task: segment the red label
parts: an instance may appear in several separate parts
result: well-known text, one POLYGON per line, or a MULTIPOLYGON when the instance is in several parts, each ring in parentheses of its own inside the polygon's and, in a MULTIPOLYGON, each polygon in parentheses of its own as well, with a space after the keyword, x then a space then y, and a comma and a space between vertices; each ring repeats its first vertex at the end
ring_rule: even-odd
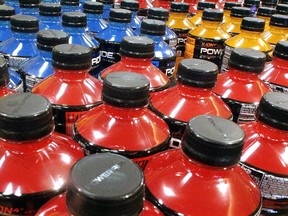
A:
POLYGON ((66 112, 65 114, 66 130, 66 134, 71 136, 73 133, 73 126, 76 121, 84 114, 88 111, 80 111, 78 112, 66 112))

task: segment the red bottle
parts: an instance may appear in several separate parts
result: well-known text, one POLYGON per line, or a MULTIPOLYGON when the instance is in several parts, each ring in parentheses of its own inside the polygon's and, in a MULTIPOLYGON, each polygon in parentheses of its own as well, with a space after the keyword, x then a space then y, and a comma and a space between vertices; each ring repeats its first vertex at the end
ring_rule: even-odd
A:
POLYGON ((260 79, 264 80, 269 86, 273 91, 278 92, 288 93, 288 41, 281 41, 277 43, 275 48, 273 52, 273 58, 271 62, 267 62, 263 71, 260 75, 260 79))
POLYGON ((151 109, 168 123, 172 137, 170 143, 170 147, 178 148, 183 134, 188 121, 192 118, 199 115, 208 114, 223 117, 228 119, 232 119, 232 114, 229 107, 214 93, 212 91, 217 79, 218 69, 217 65, 206 60, 198 59, 184 59, 179 64, 177 76, 177 86, 168 89, 152 96, 150 106, 151 109))
POLYGON ((145 173, 145 177, 147 188, 146 193, 149 200, 153 203, 162 211, 164 215, 180 215, 191 216, 197 215, 214 216, 235 215, 240 216, 259 215, 261 208, 261 196, 260 191, 255 182, 250 177, 238 164, 241 154, 244 138, 244 134, 241 128, 233 122, 217 116, 201 115, 190 120, 183 137, 181 145, 182 149, 170 150, 158 154, 150 160, 146 167, 145 173))
POLYGON ((6 61, 4 58, 0 57, 0 98, 1 98, 9 94, 15 93, 14 91, 8 88, 9 81, 9 77, 8 68, 6 61))
POLYGON ((1 174, 0 179, 0 215, 27 216, 33 216, 39 208, 50 199, 64 191, 68 177, 69 171, 76 161, 80 160, 84 155, 80 146, 70 138, 64 135, 54 132, 54 124, 51 104, 47 99, 41 96, 30 93, 19 93, 5 96, 0 101, 0 151, 1 165, 0 170, 1 174))
POLYGON ((288 178, 287 174, 288 170, 287 151, 288 133, 287 135, 288 125, 288 95, 278 92, 271 92, 264 95, 261 100, 256 113, 256 121, 243 125, 243 129, 246 135, 241 161, 243 167, 247 172, 253 178, 260 188, 263 199, 263 206, 261 215, 274 215, 285 216, 288 212, 288 178))
POLYGON ((233 115, 233 120, 237 123, 243 123, 255 120, 255 112, 258 105, 262 97, 266 92, 270 92, 271 90, 258 76, 263 70, 265 65, 266 57, 264 53, 250 48, 235 48, 232 52, 230 58, 228 62, 229 68, 227 72, 219 74, 217 82, 215 87, 213 91, 218 95, 225 101, 232 111, 233 115))
POLYGON ((145 76, 130 72, 115 72, 108 75, 104 78, 102 96, 103 103, 90 111, 80 118, 74 125, 74 139, 81 144, 87 155, 99 152, 112 152, 120 154, 132 159, 144 170, 149 159, 155 154, 168 148, 170 138, 168 126, 165 121, 148 109, 147 106, 149 99, 149 81, 145 76))
POLYGON ((121 216, 162 216, 161 211, 146 211, 150 208, 153 210, 155 209, 152 204, 144 200, 144 194, 145 190, 144 177, 142 172, 137 165, 125 157, 119 155, 108 153, 102 153, 88 156, 77 162, 71 170, 67 187, 67 193, 60 195, 47 203, 37 212, 36 216, 110 216, 114 215, 121 216), (145 210, 143 212, 143 206, 145 210))
POLYGON ((32 92, 38 94, 45 96, 52 103, 55 119, 56 131, 72 136, 72 128, 75 121, 82 115, 95 106, 101 103, 101 93, 102 85, 100 81, 88 74, 88 72, 91 67, 91 49, 80 45, 72 44, 62 44, 54 47, 52 51, 52 63, 55 73, 42 81, 33 87, 32 92))
POLYGON ((121 61, 118 62, 103 70, 100 75, 102 79, 109 74, 118 71, 129 71, 141 74, 145 76, 149 79, 150 83, 150 91, 155 92, 163 90, 169 87, 170 83, 169 78, 159 69, 151 63, 152 59, 154 56, 154 41, 148 37, 140 36, 125 36, 122 41, 120 45, 120 49, 121 61))

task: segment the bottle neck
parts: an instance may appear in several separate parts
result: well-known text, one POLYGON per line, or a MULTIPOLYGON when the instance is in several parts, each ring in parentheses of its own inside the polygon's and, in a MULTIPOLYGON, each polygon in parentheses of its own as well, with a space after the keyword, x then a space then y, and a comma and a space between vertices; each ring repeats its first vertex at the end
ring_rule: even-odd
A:
POLYGON ((130 22, 128 23, 123 23, 119 22, 109 21, 109 25, 111 28, 124 29, 131 27, 130 26, 130 22))
POLYGON ((102 19, 103 18, 103 14, 92 14, 88 13, 86 15, 88 20, 89 19, 97 19, 95 20, 102 19))
POLYGON ((261 34, 264 32, 250 31, 249 31, 241 29, 240 33, 239 35, 243 37, 256 39, 261 37, 261 34))
POLYGON ((32 41, 36 40, 36 33, 32 33, 20 32, 16 32, 12 31, 12 36, 17 39, 22 40, 28 40, 32 41))
POLYGON ((170 17, 174 17, 172 18, 176 17, 174 18, 185 19, 187 17, 187 13, 172 12, 170 12, 170 17))
POLYGON ((1 27, 4 28, 2 27, 10 28, 10 21, 8 20, 0 20, 0 27, 1 27))
POLYGON ((200 26, 211 28, 218 28, 222 26, 222 25, 221 21, 213 21, 203 20, 202 18, 202 25, 200 26))
POLYGON ((231 23, 236 24, 238 24, 240 27, 242 20, 242 19, 243 18, 239 17, 230 16, 231 20, 231 23))
POLYGON ((288 28, 270 25, 270 27, 269 32, 270 32, 274 34, 279 34, 277 33, 284 34, 288 34, 287 31, 288 33, 288 28))
POLYGON ((163 36, 165 35, 159 35, 161 36, 157 35, 151 35, 147 34, 143 34, 141 35, 146 36, 152 39, 153 39, 154 43, 157 44, 158 44, 163 41, 163 36))
POLYGON ((231 76, 235 79, 241 80, 247 82, 256 80, 260 79, 258 77, 259 74, 258 73, 250 72, 245 72, 245 71, 234 68, 230 68, 228 72, 229 72, 231 76))
POLYGON ((256 129, 260 136, 266 139, 273 140, 284 140, 286 143, 287 137, 287 131, 278 129, 270 126, 271 125, 266 124, 261 121, 257 119, 256 122, 256 129))
POLYGON ((184 84, 183 84, 178 81, 177 86, 178 89, 182 95, 189 97, 195 97, 199 98, 203 97, 209 97, 211 95, 212 91, 212 89, 208 88, 202 88, 194 87, 184 84))
POLYGON ((61 22, 61 16, 41 16, 40 14, 40 17, 41 21, 46 22, 61 22))
POLYGON ((273 65, 280 68, 287 69, 288 72, 288 60, 286 59, 284 59, 277 57, 274 56, 272 60, 273 65))
POLYGON ((144 111, 147 109, 147 105, 142 107, 132 107, 126 108, 128 107, 123 107, 111 105, 103 101, 103 108, 104 108, 106 113, 109 113, 109 116, 112 116, 113 118, 120 119, 129 119, 137 117, 142 116, 144 111))
POLYGON ((45 59, 50 60, 52 60, 52 49, 51 51, 47 51, 39 49, 38 48, 39 52, 39 55, 45 59))
POLYGON ((60 79, 71 81, 79 81, 83 80, 89 76, 88 72, 89 70, 90 69, 80 70, 67 70, 56 68, 54 67, 55 76, 60 79))
POLYGON ((126 65, 132 67, 130 66, 137 68, 142 67, 146 67, 151 65, 151 59, 149 58, 136 58, 124 56, 122 54, 121 58, 121 62, 126 65))
POLYGON ((63 26, 64 33, 65 32, 70 34, 73 33, 83 33, 87 32, 85 30, 86 27, 77 27, 63 26))
POLYGON ((25 15, 31 15, 37 17, 39 16, 39 9, 38 7, 32 8, 21 8, 20 6, 20 12, 25 15))

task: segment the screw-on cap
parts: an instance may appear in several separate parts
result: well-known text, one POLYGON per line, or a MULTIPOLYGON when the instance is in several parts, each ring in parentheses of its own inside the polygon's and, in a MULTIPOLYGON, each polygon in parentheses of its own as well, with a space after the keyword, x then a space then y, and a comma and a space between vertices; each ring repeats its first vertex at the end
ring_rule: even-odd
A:
POLYGON ((60 44, 68 44, 69 36, 68 34, 62 31, 56 30, 42 30, 38 32, 37 33, 37 45, 38 49, 48 51, 52 51, 52 48, 57 45, 60 44))
POLYGON ((261 0, 261 5, 265 7, 274 7, 278 4, 278 0, 261 0))
POLYGON ((44 2, 46 3, 41 3, 39 6, 39 14, 42 16, 61 16, 61 5, 56 3, 48 3, 44 2))
POLYGON ((39 7, 39 5, 41 1, 39 0, 19 0, 19 4, 20 8, 35 8, 39 7))
POLYGON ((288 0, 279 0, 278 4, 288 4, 288 0))
POLYGON ((166 23, 164 21, 152 19, 143 19, 141 23, 140 33, 142 34, 153 35, 159 36, 163 36, 165 35, 166 23))
POLYGON ((20 15, 15 15, 11 16, 10 22, 11 28, 12 31, 17 32, 35 33, 39 30, 39 21, 36 17, 27 15, 23 15, 19 14, 20 15))
POLYGON ((124 9, 117 9, 111 8, 113 9, 110 9, 109 17, 109 21, 125 23, 130 23, 131 21, 132 16, 132 12, 128 10, 124 9))
POLYGON ((276 45, 273 52, 273 56, 283 59, 288 60, 288 42, 287 40, 285 41, 279 41, 276 45))
POLYGON ((200 1, 199 3, 198 1, 197 8, 198 12, 200 10, 205 10, 203 9, 208 8, 215 9, 216 7, 216 6, 215 2, 210 2, 200 1))
POLYGON ((64 12, 62 16, 62 25, 66 27, 86 27, 87 25, 87 17, 85 13, 79 12, 64 12))
POLYGON ((255 6, 257 9, 260 5, 260 0, 244 0, 244 2, 243 6, 246 7, 250 7, 255 6))
POLYGON ((7 86, 9 82, 9 78, 8 67, 6 60, 2 57, 0 57, 0 86, 7 86))
POLYGON ((98 1, 104 4, 113 4, 114 2, 114 0, 100 0, 98 1))
POLYGON ((74 6, 79 6, 80 0, 61 0, 60 3, 61 5, 74 6))
POLYGON ((51 133, 54 129, 54 123, 53 118, 52 107, 49 101, 44 97, 36 94, 28 93, 18 93, 16 94, 11 94, 4 97, 0 100, 0 137, 4 139, 10 140, 21 141, 38 139, 43 137, 51 133))
POLYGON ((238 17, 240 18, 252 16, 252 10, 251 12, 250 8, 244 7, 233 7, 231 11, 230 17, 238 17))
POLYGON ((259 105, 256 112, 256 118, 260 121, 272 127, 283 130, 288 130, 288 95, 283 93, 277 92, 269 92, 264 95, 260 101, 259 105))
POLYGON ((251 17, 244 17, 242 20, 240 29, 243 30, 259 32, 263 32, 264 30, 265 25, 265 21, 263 19, 251 17))
POLYGON ((61 44, 53 47, 52 52, 52 66, 56 68, 68 70, 74 70, 89 69, 91 66, 92 56, 92 52, 90 48, 81 45, 75 44, 61 44))
POLYGON ((188 3, 180 2, 176 2, 172 1, 171 3, 170 10, 172 12, 187 13, 189 12, 189 5, 188 3))
POLYGON ((141 36, 125 36, 122 40, 120 46, 120 54, 123 55, 130 57, 137 58, 153 58, 154 56, 154 41, 151 39, 147 37, 141 36))
POLYGON ((0 20, 10 20, 11 16, 15 15, 15 9, 12 7, 4 5, 0 5, 0 20))
POLYGON ((93 14, 103 14, 103 7, 104 9, 103 3, 99 2, 95 2, 88 1, 84 2, 83 7, 83 11, 84 13, 93 14))
POLYGON ((223 11, 218 9, 213 9, 205 8, 203 12, 202 19, 203 20, 211 21, 220 22, 223 20, 223 11))
POLYGON ((273 16, 272 14, 269 25, 271 26, 286 27, 284 28, 288 27, 288 15, 276 14, 274 14, 273 16))
POLYGON ((248 72, 259 73, 263 71, 265 64, 266 60, 266 56, 263 52, 255 50, 251 48, 234 48, 232 52, 230 58, 228 62, 229 67, 241 70, 241 71, 248 72))
POLYGON ((257 16, 271 17, 272 15, 276 13, 276 9, 275 8, 267 7, 259 7, 257 11, 257 16))
POLYGON ((217 116, 202 115, 194 118, 189 121, 182 139, 182 144, 181 144, 183 152, 190 158, 204 164, 214 166, 223 167, 236 165, 239 162, 244 142, 245 135, 242 129, 235 123, 231 121, 217 116))
POLYGON ((288 4, 278 4, 276 7, 276 13, 279 14, 288 15, 288 4))
POLYGON ((134 0, 122 0, 120 4, 120 8, 125 9, 132 11, 138 11, 139 9, 139 2, 134 0))
POLYGON ((218 66, 215 64, 209 61, 200 59, 194 59, 190 58, 192 59, 187 59, 181 60, 178 67, 177 78, 178 82, 191 86, 199 88, 213 88, 215 85, 217 79, 218 71, 218 66))
POLYGON ((169 16, 169 10, 162 8, 150 8, 149 7, 148 12, 147 18, 151 19, 155 19, 164 21, 166 22, 168 20, 169 16))
POLYGON ((144 186, 145 188, 143 173, 136 164, 126 157, 120 155, 108 153, 102 153, 100 154, 96 154, 85 157, 76 163, 72 168, 69 175, 67 186, 66 201, 69 211, 75 216, 97 216, 112 216, 116 215, 118 216, 139 215, 143 208, 144 200, 144 186))
POLYGON ((224 5, 224 10, 229 10, 227 11, 232 10, 233 7, 240 7, 241 5, 241 3, 239 2, 225 2, 224 5))
POLYGON ((103 81, 102 100, 108 104, 119 107, 142 107, 148 104, 150 94, 149 93, 149 88, 150 84, 148 79, 143 75, 131 72, 123 72, 114 72, 109 74, 105 77, 103 81))

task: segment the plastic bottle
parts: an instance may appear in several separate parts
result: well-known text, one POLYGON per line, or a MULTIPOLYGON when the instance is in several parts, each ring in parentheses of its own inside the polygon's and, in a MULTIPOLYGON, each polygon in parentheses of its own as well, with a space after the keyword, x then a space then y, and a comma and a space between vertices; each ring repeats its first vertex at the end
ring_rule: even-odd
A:
POLYGON ((2 163, 1 170, 2 174, 0 178, 1 179, 0 192, 1 196, 0 200, 1 204, 0 215, 26 216, 33 216, 39 208, 50 199, 66 190, 66 185, 70 169, 74 164, 84 156, 83 152, 79 145, 69 137, 54 132, 54 126, 52 110, 52 106, 46 98, 41 96, 29 93, 19 93, 5 96, 0 101, 0 140, 1 150, 0 152, 1 158, 5 158, 2 163))
POLYGON ((15 14, 21 13, 20 12, 19 0, 5 0, 4 5, 6 5, 14 8, 15 10, 15 14))
POLYGON ((273 53, 273 58, 271 62, 267 62, 263 71, 260 75, 260 79, 264 80, 269 86, 273 91, 278 92, 288 93, 288 86, 287 82, 288 76, 288 41, 279 41, 276 45, 274 50, 273 53))
POLYGON ((265 31, 269 30, 269 25, 271 16, 276 13, 276 9, 275 8, 267 7, 259 7, 257 11, 257 17, 264 20, 265 21, 265 25, 264 30, 265 31))
POLYGON ((100 51, 100 45, 98 41, 93 37, 89 35, 86 31, 87 23, 87 17, 85 13, 79 12, 66 12, 62 14, 62 23, 63 29, 69 36, 69 43, 72 44, 77 44, 82 45, 88 47, 93 50, 92 51, 92 66, 89 73, 92 75, 98 74, 101 60, 100 51))
POLYGON ((72 128, 75 121, 82 115, 97 105, 101 102, 101 92, 102 86, 100 81, 88 74, 88 71, 91 66, 91 50, 90 48, 75 44, 61 44, 55 46, 52 51, 52 65, 54 69, 54 74, 39 82, 32 90, 33 93, 42 95, 49 99, 53 106, 53 110, 55 121, 56 131, 72 136, 72 128))
POLYGON ((147 17, 148 10, 151 8, 153 8, 152 1, 148 0, 138 0, 139 2, 139 10, 138 14, 141 19, 145 18, 146 17, 147 17))
POLYGON ((172 81, 175 79, 175 70, 176 52, 165 42, 164 42, 163 38, 165 34, 166 25, 165 22, 159 20, 149 19, 143 19, 141 26, 140 34, 144 36, 146 36, 154 40, 154 57, 152 60, 152 64, 153 64, 163 72, 172 81))
POLYGON ((137 35, 130 26, 132 12, 128 10, 124 9, 111 9, 109 17, 109 24, 107 28, 99 32, 96 37, 100 43, 101 63, 99 71, 101 71, 119 61, 120 61, 120 53, 119 55, 120 44, 124 36, 132 36, 137 35))
POLYGON ((99 2, 103 3, 103 19, 108 21, 109 19, 110 9, 113 8, 113 0, 99 0, 99 2))
POLYGON ((245 17, 251 17, 252 15, 252 13, 250 9, 246 7, 233 7, 231 11, 230 17, 230 21, 223 24, 222 26, 224 30, 228 32, 231 36, 232 37, 239 34, 240 32, 240 31, 242 20, 245 17))
POLYGON ((217 6, 216 5, 214 2, 210 2, 202 1, 204 2, 199 1, 197 5, 197 13, 196 15, 189 18, 189 21, 193 23, 194 25, 199 26, 201 25, 202 21, 203 12, 205 8, 209 8, 213 9, 217 6))
POLYGON ((170 150, 158 154, 149 161, 144 172, 147 187, 146 194, 147 199, 151 201, 162 211, 164 215, 183 215, 187 216, 198 215, 213 216, 236 215, 240 216, 255 215, 259 215, 262 206, 260 190, 250 176, 238 165, 245 136, 242 129, 237 125, 231 121, 220 117, 209 115, 201 115, 190 120, 186 128, 181 145, 181 150, 170 150))
POLYGON ((78 0, 61 0, 60 3, 61 4, 62 14, 66 12, 79 12, 81 11, 80 6, 80 1, 78 0))
POLYGON ((103 3, 99 2, 95 2, 87 1, 83 3, 83 12, 86 14, 87 18, 87 30, 90 35, 94 37, 101 31, 106 28, 107 28, 107 23, 103 18, 103 3))
POLYGON ((26 15, 34 16, 38 18, 39 20, 39 8, 40 0, 28 0, 30 1, 24 0, 19 0, 20 12, 21 14, 26 15))
POLYGON ((0 58, 0 99, 5 96, 16 92, 8 88, 9 80, 10 80, 9 78, 8 67, 5 59, 1 57, 0 58))
POLYGON ((270 92, 272 90, 257 76, 262 72, 264 68, 266 57, 262 52, 249 48, 235 48, 232 52, 228 64, 230 69, 226 73, 222 73, 218 75, 217 83, 213 91, 223 99, 227 104, 230 108, 233 114, 233 121, 237 123, 244 123, 255 120, 255 112, 260 101, 262 97, 266 92, 270 92))
POLYGON ((20 73, 25 76, 25 81, 26 91, 30 92, 35 85, 45 78, 53 74, 54 70, 52 67, 52 48, 59 44, 64 44, 68 43, 68 34, 62 31, 56 30, 43 30, 38 32, 37 33, 37 46, 39 53, 38 55, 27 60, 21 64, 19 69, 20 73))
POLYGON ((130 160, 122 156, 109 153, 100 154, 88 156, 77 162, 71 170, 69 177, 69 182, 67 186, 67 192, 60 195, 47 203, 37 212, 36 216, 51 216, 55 215, 68 216, 109 216, 113 215, 140 216, 152 216, 163 215, 159 212, 146 212, 142 210, 152 204, 144 200, 145 185, 143 175, 139 167, 130 160), (82 176, 86 176, 85 180, 82 176))
POLYGON ((288 2, 287 0, 279 0, 278 4, 287 4, 288 2))
POLYGON ((276 12, 277 14, 288 15, 288 4, 277 4, 276 8, 276 12))
POLYGON ((197 5, 199 1, 200 0, 185 0, 182 2, 189 4, 189 11, 188 16, 192 16, 196 15, 198 11, 197 10, 197 5))
POLYGON ((132 29, 134 30, 141 27, 141 20, 139 16, 138 17, 139 6, 139 2, 134 0, 122 0, 120 4, 120 8, 130 10, 132 13, 131 22, 130 24, 132 29))
POLYGON ((261 6, 264 7, 270 7, 275 8, 277 6, 278 2, 278 0, 261 0, 261 6))
POLYGON ((149 79, 150 83, 150 92, 155 92, 164 90, 170 86, 170 82, 168 77, 159 69, 154 65, 153 65, 151 61, 154 56, 154 42, 152 39, 142 36, 127 36, 122 39, 120 46, 121 61, 118 62, 102 71, 100 79, 102 79, 109 74, 118 71, 128 71, 135 72, 141 74, 145 76, 149 79))
MULTIPOLYGON (((150 8, 148 11, 147 18, 150 19, 154 19, 164 21, 165 23, 168 21, 169 15, 169 10, 162 8, 150 8)), ((177 36, 175 32, 170 28, 166 25, 165 32, 165 34, 163 38, 166 43, 174 50, 176 51, 177 41, 177 36)))
POLYGON ((4 5, 1 5, 0 8, 0 42, 4 41, 12 37, 12 33, 10 27, 10 20, 11 16, 15 15, 15 9, 12 7, 4 5))
POLYGON ((177 37, 176 56, 177 54, 175 67, 176 69, 176 74, 177 72, 177 67, 179 63, 184 57, 185 48, 186 40, 188 32, 196 27, 194 24, 189 21, 187 16, 188 14, 189 8, 189 4, 180 2, 171 2, 170 16, 166 24, 169 28, 170 28, 176 33, 177 37))
POLYGON ((61 22, 61 5, 57 3, 47 3, 43 2, 45 3, 40 3, 39 8, 39 18, 42 23, 47 26, 47 29, 59 30, 63 30, 61 22))
POLYGON ((152 156, 159 152, 168 149, 170 137, 168 126, 164 120, 147 108, 150 96, 149 91, 149 80, 143 75, 131 72, 116 72, 106 75, 103 81, 102 99, 103 103, 85 114, 75 123, 73 132, 74 138, 82 147, 87 155, 104 152, 116 153, 128 157, 138 164, 140 168, 144 170, 147 163, 152 156))
POLYGON ((230 17, 231 11, 233 7, 241 7, 241 3, 240 2, 236 2, 230 1, 232 2, 226 1, 224 5, 224 12, 223 19, 222 23, 224 24, 226 23, 230 23, 231 19, 230 17))
POLYGON ((272 46, 268 43, 263 40, 261 36, 264 30, 265 23, 266 22, 262 19, 251 17, 244 17, 242 20, 240 28, 240 33, 237 35, 225 41, 225 47, 223 59, 221 69, 222 73, 228 70, 228 61, 230 57, 231 53, 234 48, 252 48, 256 50, 262 51, 266 56, 266 60, 269 60, 269 55, 272 50, 272 46))
POLYGON ((278 92, 272 92, 264 95, 261 100, 256 113, 256 121, 252 123, 247 124, 242 127, 246 135, 246 137, 241 159, 241 165, 254 180, 260 188, 263 199, 262 211, 261 215, 276 215, 283 216, 287 215, 288 209, 287 201, 288 197, 287 186, 287 167, 288 163, 283 157, 286 153, 286 146, 288 139, 287 133, 288 127, 287 128, 288 103, 287 105, 288 95, 278 92))
POLYGON ((189 31, 187 38, 185 50, 184 58, 198 58, 210 61, 214 63, 221 69, 222 58, 224 53, 224 44, 226 40, 230 38, 229 33, 225 31, 222 27, 223 11, 216 9, 204 9, 202 20, 202 25, 193 30, 189 31))
POLYGON ((148 11, 153 8, 162 8, 169 11, 171 7, 171 2, 172 4, 173 0, 156 0, 152 1, 152 3, 153 7, 148 10, 148 11))
POLYGON ((259 0, 244 0, 243 5, 245 7, 251 8, 250 9, 251 11, 254 16, 256 16, 257 12, 257 11, 260 6, 261 1, 259 0))
POLYGON ((197 59, 185 59, 180 62, 177 75, 177 86, 165 90, 156 94, 151 98, 150 109, 153 111, 166 121, 169 127, 172 138, 170 142, 170 148, 180 148, 180 143, 186 127, 189 120, 194 117, 199 115, 208 114, 218 116, 229 119, 232 119, 232 114, 229 107, 217 95, 212 92, 216 82, 218 73, 218 67, 213 63, 205 60, 197 59))

